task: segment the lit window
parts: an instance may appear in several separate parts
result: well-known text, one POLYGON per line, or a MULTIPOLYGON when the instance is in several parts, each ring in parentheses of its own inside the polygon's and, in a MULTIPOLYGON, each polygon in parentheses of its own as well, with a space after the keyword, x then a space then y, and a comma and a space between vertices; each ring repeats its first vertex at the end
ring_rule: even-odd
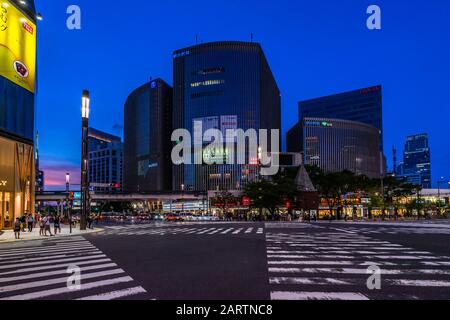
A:
POLYGON ((193 88, 205 86, 210 86, 224 84, 225 82, 225 80, 204 80, 206 81, 195 82, 191 83, 191 87, 193 88))

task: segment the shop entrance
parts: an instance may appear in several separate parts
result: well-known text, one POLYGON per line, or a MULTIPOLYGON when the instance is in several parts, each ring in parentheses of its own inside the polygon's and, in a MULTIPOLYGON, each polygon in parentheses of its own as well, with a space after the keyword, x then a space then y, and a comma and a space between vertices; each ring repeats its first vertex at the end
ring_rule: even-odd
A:
POLYGON ((11 203, 11 193, 7 192, 0 192, 0 230, 4 229, 8 229, 12 228, 14 222, 13 219, 13 215, 11 203))

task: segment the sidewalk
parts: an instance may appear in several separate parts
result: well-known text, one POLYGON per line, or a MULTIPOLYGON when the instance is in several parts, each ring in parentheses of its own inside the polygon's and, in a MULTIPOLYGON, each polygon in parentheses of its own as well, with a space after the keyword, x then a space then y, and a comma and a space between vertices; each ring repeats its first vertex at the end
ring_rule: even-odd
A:
MULTIPOLYGON (((39 235, 39 227, 35 228, 32 233, 26 232, 20 232, 20 240, 15 240, 15 236, 13 230, 4 230, 3 233, 0 233, 0 244, 5 243, 20 242, 25 241, 36 240, 40 240, 52 238, 52 239, 62 237, 78 236, 83 235, 101 232, 104 229, 96 228, 92 230, 82 231, 79 230, 79 224, 77 228, 72 228, 72 234, 70 234, 70 229, 68 225, 62 225, 61 233, 54 237, 44 237, 39 235)), ((51 230, 53 235, 54 230, 53 225, 51 230)))

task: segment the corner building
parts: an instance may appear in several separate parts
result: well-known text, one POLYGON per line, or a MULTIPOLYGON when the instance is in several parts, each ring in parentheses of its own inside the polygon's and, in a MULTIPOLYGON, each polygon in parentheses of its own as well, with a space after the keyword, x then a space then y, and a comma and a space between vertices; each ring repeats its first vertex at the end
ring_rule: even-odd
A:
MULTIPOLYGON (((203 133, 209 129, 217 129, 225 133, 227 129, 241 129, 245 131, 249 129, 281 129, 281 98, 279 89, 260 44, 256 43, 238 42, 227 41, 207 43, 175 51, 173 55, 174 71, 174 106, 173 121, 174 129, 186 129, 193 135, 193 121, 203 122, 203 133)), ((259 170, 251 163, 258 159, 247 159, 247 165, 174 165, 173 174, 173 189, 177 191, 238 190, 257 176, 259 170)), ((203 153, 203 157, 229 157, 226 149, 212 156, 203 153)))
POLYGON ((35 79, 36 51, 36 16, 34 2, 30 0, 25 1, 1 0, 0 7, 2 18, 0 22, 0 230, 11 229, 16 218, 26 214, 34 214, 35 209, 34 200, 35 178, 34 131, 35 79))

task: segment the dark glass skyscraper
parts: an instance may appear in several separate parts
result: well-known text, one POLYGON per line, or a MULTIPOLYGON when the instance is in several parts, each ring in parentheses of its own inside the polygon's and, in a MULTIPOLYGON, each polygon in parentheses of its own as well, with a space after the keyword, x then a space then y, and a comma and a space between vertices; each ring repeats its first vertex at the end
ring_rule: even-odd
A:
MULTIPOLYGON (((386 171, 386 161, 384 156, 383 139, 383 123, 382 100, 382 86, 376 86, 372 87, 346 92, 299 102, 299 124, 306 118, 327 118, 353 121, 367 124, 379 130, 380 147, 383 173, 386 171)), ((290 130, 287 135, 287 147, 290 152, 298 151, 298 146, 303 146, 302 130, 298 130, 298 124, 290 130)))
POLYGON ((157 79, 140 87, 131 93, 125 104, 124 129, 124 190, 129 193, 138 192, 154 192, 171 190, 172 186, 171 138, 172 130, 172 97, 173 91, 171 87, 161 79, 157 79))
MULTIPOLYGON (((175 51, 173 56, 174 66, 174 129, 184 128, 193 134, 193 122, 197 121, 203 123, 203 131, 210 129, 218 129, 224 131, 228 129, 281 129, 281 101, 280 92, 260 44, 256 43, 236 42, 214 42, 199 45, 175 51)), ((174 172, 173 189, 178 190, 184 189, 189 191, 222 190, 232 190, 241 188, 257 173, 254 166, 238 165, 174 165, 174 172)), ((221 156, 227 157, 226 149, 221 156)))
POLYGON ((432 185, 431 170, 431 153, 429 145, 428 134, 418 134, 420 135, 409 136, 406 142, 404 152, 403 171, 400 176, 407 179, 409 183, 422 186, 425 189, 431 189, 432 185))
MULTIPOLYGON (((382 92, 382 86, 373 86, 375 87, 366 88, 338 94, 303 101, 299 102, 299 110, 300 120, 309 117, 321 117, 345 120, 354 121, 368 124, 378 129, 383 132, 382 92)), ((381 146, 383 143, 383 136, 381 133, 381 146)))

